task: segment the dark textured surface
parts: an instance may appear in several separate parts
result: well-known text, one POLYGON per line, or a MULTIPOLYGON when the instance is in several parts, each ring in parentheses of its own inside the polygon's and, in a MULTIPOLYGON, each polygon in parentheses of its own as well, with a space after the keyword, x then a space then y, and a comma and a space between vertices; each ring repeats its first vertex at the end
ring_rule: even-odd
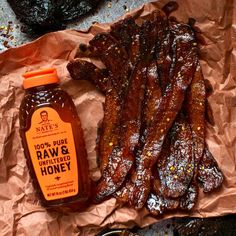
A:
POLYGON ((174 235, 179 236, 231 236, 236 235, 236 215, 228 215, 230 216, 211 218, 206 219, 192 218, 193 219, 185 218, 178 218, 174 220, 174 235))
MULTIPOLYGON (((94 13, 90 13, 84 17, 79 18, 81 19, 76 20, 71 23, 66 24, 66 29, 73 29, 86 30, 91 26, 93 22, 106 23, 111 22, 115 20, 120 17, 127 12, 140 6, 145 3, 150 2, 149 0, 115 0, 109 1, 105 0, 101 0, 100 4, 94 13)), ((6 50, 8 48, 18 46, 25 43, 29 42, 37 38, 38 36, 34 34, 30 35, 23 33, 20 29, 24 26, 20 22, 16 17, 7 0, 0 0, 0 51, 6 50)))
POLYGON ((62 0, 57 1, 53 0, 33 0, 35 1, 29 0, 8 0, 9 3, 17 17, 21 22, 27 25, 25 32, 31 34, 34 32, 40 34, 44 32, 56 30, 65 28, 66 26, 64 23, 67 21, 74 20, 83 15, 89 12, 94 9, 98 5, 99 0, 66 0, 62 1, 62 0))

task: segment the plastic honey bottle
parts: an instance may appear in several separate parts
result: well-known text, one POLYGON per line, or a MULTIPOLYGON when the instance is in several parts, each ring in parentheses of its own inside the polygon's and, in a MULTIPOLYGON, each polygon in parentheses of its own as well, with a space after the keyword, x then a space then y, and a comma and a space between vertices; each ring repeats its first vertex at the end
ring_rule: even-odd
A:
POLYGON ((88 173, 87 155, 80 121, 74 104, 69 94, 59 87, 59 80, 57 74, 56 69, 50 68, 26 73, 22 76, 24 77, 23 86, 26 91, 20 107, 20 133, 27 162, 34 185, 39 195, 42 205, 47 207, 75 205, 77 203, 83 203, 88 199, 90 187, 88 173))

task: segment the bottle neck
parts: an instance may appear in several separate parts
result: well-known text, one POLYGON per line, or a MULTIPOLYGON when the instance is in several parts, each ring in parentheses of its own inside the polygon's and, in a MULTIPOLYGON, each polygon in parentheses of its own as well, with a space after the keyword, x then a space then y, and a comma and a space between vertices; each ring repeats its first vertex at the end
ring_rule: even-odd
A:
POLYGON ((58 83, 55 83, 51 84, 43 85, 39 86, 26 89, 26 92, 29 93, 34 93, 42 91, 54 89, 59 87, 59 84, 58 83))

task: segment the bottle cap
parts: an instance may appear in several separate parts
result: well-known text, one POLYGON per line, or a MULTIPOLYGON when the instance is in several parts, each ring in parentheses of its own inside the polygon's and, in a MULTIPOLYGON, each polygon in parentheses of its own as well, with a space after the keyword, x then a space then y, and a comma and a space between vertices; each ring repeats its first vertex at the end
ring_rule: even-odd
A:
POLYGON ((33 87, 45 85, 55 83, 59 83, 59 80, 56 69, 54 68, 49 68, 45 69, 42 69, 25 73, 26 74, 23 74, 24 79, 23 84, 24 89, 32 88, 33 87))

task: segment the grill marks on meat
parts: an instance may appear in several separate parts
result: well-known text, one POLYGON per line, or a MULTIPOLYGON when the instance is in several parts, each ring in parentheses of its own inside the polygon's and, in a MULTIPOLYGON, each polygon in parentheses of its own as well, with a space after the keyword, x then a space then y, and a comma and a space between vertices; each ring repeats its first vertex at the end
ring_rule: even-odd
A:
POLYGON ((223 176, 215 160, 205 145, 205 133, 206 97, 209 93, 200 68, 197 53, 197 49, 192 28, 185 24, 176 22, 173 18, 167 18, 170 12, 178 6, 172 2, 163 9, 166 15, 161 11, 152 12, 149 21, 145 21, 139 27, 131 16, 114 24, 109 33, 98 34, 90 41, 89 54, 101 59, 107 69, 101 70, 91 63, 76 59, 68 65, 68 70, 74 79, 85 79, 90 81, 106 95, 104 110, 104 115, 98 148, 102 175, 95 190, 94 202, 99 202, 111 196, 115 196, 119 200, 139 209, 145 205, 150 212, 155 215, 163 214, 164 212, 178 209, 185 210, 191 210, 195 205, 198 195, 198 184, 202 187, 204 192, 211 192, 222 184, 223 176))

